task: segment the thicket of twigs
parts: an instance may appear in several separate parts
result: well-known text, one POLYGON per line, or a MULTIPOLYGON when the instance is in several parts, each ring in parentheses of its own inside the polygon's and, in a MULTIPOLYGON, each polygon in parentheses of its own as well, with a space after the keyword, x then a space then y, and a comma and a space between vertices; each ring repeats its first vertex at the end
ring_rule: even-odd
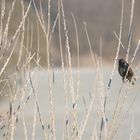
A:
MULTIPOLYGON (((126 52, 125 60, 129 62, 131 66, 139 49, 140 40, 136 48, 133 57, 129 59, 129 50, 130 50, 133 25, 133 13, 135 0, 132 0, 130 19, 130 24, 128 34, 128 45, 124 47, 122 40, 122 35, 124 11, 124 0, 122 0, 122 9, 120 21, 120 29, 118 35, 115 31, 114 33, 118 42, 116 49, 116 54, 113 59, 114 63, 108 81, 108 86, 105 85, 103 76, 104 68, 102 64, 102 53, 104 50, 102 44, 102 36, 100 39, 100 44, 99 48, 100 52, 98 56, 93 53, 86 22, 83 23, 86 37, 88 41, 87 48, 90 50, 91 60, 95 68, 95 73, 93 88, 90 94, 90 102, 87 104, 83 96, 83 103, 85 107, 86 113, 83 113, 81 122, 79 119, 78 112, 78 102, 80 95, 80 54, 80 49, 77 26, 75 16, 71 14, 75 30, 77 61, 77 69, 76 80, 74 82, 71 52, 71 48, 69 40, 69 32, 67 28, 65 13, 62 0, 58 0, 57 14, 52 25, 51 22, 51 1, 48 0, 47 9, 48 9, 47 16, 47 22, 44 18, 41 0, 40 3, 40 11, 36 6, 34 0, 31 0, 26 8, 23 0, 20 1, 21 11, 19 11, 22 16, 16 29, 12 35, 9 34, 9 29, 10 23, 15 7, 17 0, 13 0, 10 9, 7 14, 5 11, 6 7, 6 0, 1 0, 0 30, 0 70, 1 98, 8 98, 9 104, 9 110, 1 115, 0 126, 1 139, 14 139, 16 136, 16 127, 19 122, 22 122, 21 125, 25 139, 35 139, 36 135, 40 135, 45 139, 57 139, 56 118, 57 118, 56 114, 54 98, 54 82, 55 78, 53 60, 54 55, 53 52, 53 47, 51 43, 53 41, 53 37, 56 27, 58 28, 59 48, 59 54, 55 54, 61 56, 61 64, 60 71, 62 72, 64 101, 65 106, 63 112, 63 122, 61 122, 63 128, 62 139, 82 139, 86 130, 90 116, 93 117, 94 125, 89 129, 92 136, 87 139, 104 140, 110 140, 115 138, 121 124, 126 117, 131 107, 135 101, 135 98, 125 114, 122 111, 127 100, 128 93, 132 87, 132 85, 128 83, 122 83, 118 94, 118 98, 116 99, 115 108, 112 115, 109 120, 106 114, 106 105, 108 102, 108 97, 113 79, 119 56, 121 46, 126 52), (39 81, 34 81, 34 76, 37 70, 44 71, 47 75, 47 89, 46 94, 48 94, 48 98, 49 110, 45 111, 50 115, 45 117, 41 113, 39 95, 36 90, 36 85, 39 81), (33 51, 34 29, 28 15, 31 5, 34 6, 36 17, 37 41, 38 47, 33 51), (24 115, 26 108, 30 108, 29 103, 33 100, 34 105, 32 118, 33 122, 29 137, 29 132, 27 127, 28 125, 25 115, 24 115), (44 51, 46 55, 46 60, 43 61, 47 66, 46 68, 40 65, 41 58, 40 51, 41 46, 40 37, 44 37, 44 51), (41 128, 42 132, 39 134, 37 131, 37 123, 41 128), (63 48, 62 35, 65 37, 63 48), (12 63, 12 71, 10 69, 12 63), (46 117, 48 118, 46 122, 46 117), (126 88, 126 90, 122 89, 126 88)), ((130 135, 130 139, 135 138, 133 131, 133 121, 130 135)))

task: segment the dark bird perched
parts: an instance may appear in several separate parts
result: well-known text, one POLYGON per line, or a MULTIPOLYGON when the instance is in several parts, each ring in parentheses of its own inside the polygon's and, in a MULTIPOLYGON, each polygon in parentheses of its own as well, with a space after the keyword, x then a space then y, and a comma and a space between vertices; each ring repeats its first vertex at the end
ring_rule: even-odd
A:
POLYGON ((127 62, 123 59, 119 59, 118 70, 119 74, 122 76, 123 83, 125 79, 128 79, 130 83, 131 81, 133 86, 134 85, 134 81, 132 81, 132 79, 133 77, 136 82, 135 76, 134 78, 134 73, 132 69, 127 62))

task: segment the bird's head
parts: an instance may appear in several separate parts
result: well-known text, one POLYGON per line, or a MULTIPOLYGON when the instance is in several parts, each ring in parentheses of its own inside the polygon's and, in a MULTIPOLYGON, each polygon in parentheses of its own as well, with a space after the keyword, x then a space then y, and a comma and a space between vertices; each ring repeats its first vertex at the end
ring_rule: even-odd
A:
POLYGON ((126 61, 122 58, 118 60, 119 65, 122 65, 126 63, 126 61))

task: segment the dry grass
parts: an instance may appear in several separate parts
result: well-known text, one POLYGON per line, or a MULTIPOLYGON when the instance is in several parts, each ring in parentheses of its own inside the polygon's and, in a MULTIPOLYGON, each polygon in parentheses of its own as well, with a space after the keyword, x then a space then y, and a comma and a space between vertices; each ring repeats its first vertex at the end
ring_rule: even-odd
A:
MULTIPOLYGON (((21 20, 14 33, 10 39, 9 34, 9 26, 15 6, 16 0, 13 1, 7 18, 5 20, 5 9, 6 1, 2 0, 1 3, 0 32, 0 44, 3 51, 0 55, 0 62, 1 66, 0 73, 0 83, 2 83, 0 94, 2 98, 8 96, 9 107, 8 111, 3 114, 0 121, 1 139, 8 139, 15 140, 18 122, 21 126, 23 135, 26 140, 30 139, 35 140, 37 135, 41 136, 45 139, 56 140, 58 131, 56 126, 57 114, 54 97, 55 95, 54 91, 55 83, 55 70, 53 62, 53 57, 55 57, 52 52, 53 46, 51 45, 56 27, 58 25, 59 51, 60 49, 61 64, 60 71, 62 72, 64 100, 64 108, 62 116, 63 116, 61 139, 72 140, 79 140, 83 139, 86 130, 90 130, 91 136, 87 139, 100 140, 111 140, 115 138, 121 125, 122 125, 135 101, 136 96, 124 114, 123 110, 127 100, 128 93, 133 89, 131 84, 126 83, 122 83, 118 93, 116 92, 118 97, 115 103, 114 102, 115 107, 109 120, 108 120, 106 104, 108 104, 108 95, 111 94, 110 89, 113 81, 121 47, 126 50, 126 61, 129 61, 131 66, 139 49, 140 42, 139 40, 133 55, 130 61, 129 54, 131 53, 129 52, 131 44, 134 7, 135 0, 132 0, 130 19, 130 24, 128 34, 128 46, 124 47, 122 40, 123 21, 124 13, 124 0, 122 0, 122 11, 121 15, 119 35, 114 32, 118 42, 116 53, 114 57, 114 61, 107 88, 104 79, 103 55, 102 53, 104 50, 102 42, 102 35, 100 38, 99 55, 94 55, 86 22, 83 23, 83 27, 87 38, 92 63, 95 68, 95 76, 93 82, 92 89, 88 103, 84 96, 80 92, 81 83, 80 54, 79 35, 75 16, 71 14, 75 30, 77 62, 77 67, 76 82, 73 74, 72 59, 71 46, 69 40, 69 34, 62 0, 58 0, 58 12, 52 26, 51 23, 51 1, 48 0, 47 24, 43 14, 42 4, 40 0, 40 10, 37 9, 34 0, 31 0, 26 9, 23 0, 20 1, 21 9, 21 20), (47 89, 46 93, 48 96, 48 102, 44 106, 50 105, 46 111, 47 116, 42 115, 42 110, 40 106, 41 102, 37 89, 38 81, 34 80, 38 70, 46 73, 47 77, 46 83, 47 89), (34 30, 33 25, 28 16, 31 6, 33 3, 35 9, 36 15, 37 43, 37 47, 36 51, 33 51, 34 30), (45 69, 40 63, 41 58, 40 51, 40 38, 44 35, 45 42, 44 46, 45 46, 44 52, 46 53, 46 59, 44 63, 48 65, 45 69), (31 109, 33 113, 32 117, 32 127, 30 131, 28 131, 28 121, 26 117, 26 108, 29 108, 29 102, 33 103, 34 108, 31 109), (7 68, 10 69, 8 65, 12 57, 14 57, 15 51, 18 56, 17 59, 13 65, 14 69, 11 73, 7 73, 7 68), (82 116, 79 116, 78 110, 80 107, 79 102, 82 95, 83 100, 83 104, 86 113, 82 112, 82 116), (37 125, 41 126, 42 133, 38 133, 37 125), (65 39, 65 44, 63 47, 62 39, 63 35, 65 39), (5 55, 10 48, 10 52, 5 59, 5 55), (89 125, 91 117, 93 125, 89 125), (6 21, 6 26, 2 23, 6 21), (63 49, 63 48, 65 48, 65 53, 63 49), (91 127, 88 129, 88 125, 91 127), (18 49, 16 49, 18 45, 18 49)), ((134 129, 134 111, 130 130, 130 139, 134 139, 135 134, 134 129)))

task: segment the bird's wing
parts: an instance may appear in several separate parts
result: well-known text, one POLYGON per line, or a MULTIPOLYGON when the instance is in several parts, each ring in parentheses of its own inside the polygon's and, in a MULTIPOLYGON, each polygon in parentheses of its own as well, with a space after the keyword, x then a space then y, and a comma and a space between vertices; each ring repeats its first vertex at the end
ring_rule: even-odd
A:
POLYGON ((124 76, 125 70, 125 68, 119 68, 118 70, 121 76, 124 76))
POLYGON ((124 65, 125 69, 124 67, 124 74, 126 74, 128 69, 129 65, 130 64, 126 63, 124 65))

